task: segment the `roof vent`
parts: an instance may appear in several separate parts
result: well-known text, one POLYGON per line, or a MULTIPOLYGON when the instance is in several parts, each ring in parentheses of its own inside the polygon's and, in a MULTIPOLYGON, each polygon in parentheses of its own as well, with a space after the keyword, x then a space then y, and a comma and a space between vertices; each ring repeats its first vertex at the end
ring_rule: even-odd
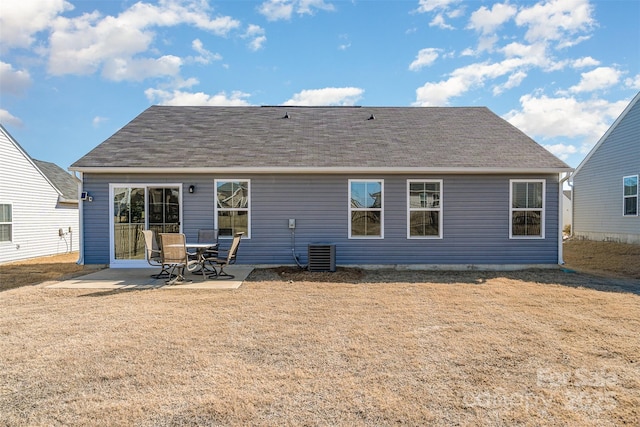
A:
POLYGON ((369 118, 366 120, 374 120, 375 118, 375 117, 372 113, 369 118))
POLYGON ((289 119, 290 117, 287 111, 284 116, 281 118, 285 119, 289 119))

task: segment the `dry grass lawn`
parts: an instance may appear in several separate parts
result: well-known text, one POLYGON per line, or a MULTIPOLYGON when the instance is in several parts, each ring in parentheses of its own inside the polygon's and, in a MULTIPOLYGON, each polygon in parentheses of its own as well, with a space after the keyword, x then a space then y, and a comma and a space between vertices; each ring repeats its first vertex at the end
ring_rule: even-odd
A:
POLYGON ((567 265, 590 272, 640 279, 640 245, 624 244, 609 242, 598 242, 583 240, 570 240, 564 243, 564 250, 565 254, 564 259, 567 265))
MULTIPOLYGON (((129 291, 63 290, 36 285, 0 290, 0 426, 89 425, 185 426, 190 425, 270 426, 331 425, 581 425, 640 425, 640 284, 639 280, 595 276, 558 270, 536 270, 508 273, 476 272, 369 272, 342 268, 337 274, 300 272, 287 268, 255 271, 238 291, 148 289, 129 291)), ((10 272, 1 265, 3 284, 10 272)))
POLYGON ((78 252, 76 252, 59 255, 32 259, 10 263, 0 264, 0 291, 30 285, 41 283, 49 280, 58 280, 80 274, 85 271, 85 267, 76 264, 78 257, 78 252))

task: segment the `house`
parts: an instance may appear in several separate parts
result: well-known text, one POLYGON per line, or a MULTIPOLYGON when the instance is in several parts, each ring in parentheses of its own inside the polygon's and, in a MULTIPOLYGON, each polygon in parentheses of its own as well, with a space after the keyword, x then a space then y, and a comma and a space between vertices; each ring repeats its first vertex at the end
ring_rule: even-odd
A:
POLYGON ((563 211, 563 232, 567 229, 570 230, 572 222, 573 217, 573 213, 572 194, 571 190, 564 190, 563 193, 562 205, 563 211))
POLYGON ((573 236, 590 240, 640 244, 639 188, 640 162, 640 96, 639 92, 575 170, 571 177, 573 188, 573 236))
POLYGON ((0 263, 42 256, 58 254, 79 250, 78 179, 52 163, 32 159, 3 126, 0 125, 0 151, 3 161, 0 171, 0 263))
POLYGON ((309 245, 322 243, 334 248, 337 265, 512 268, 533 265, 556 265, 561 259, 561 181, 572 169, 520 131, 484 107, 457 108, 437 107, 266 107, 152 106, 72 165, 70 169, 80 173, 83 190, 93 199, 81 204, 83 263, 109 264, 113 267, 146 265, 140 230, 147 228, 160 232, 184 232, 189 240, 195 240, 199 229, 219 229, 222 246, 236 231, 244 232, 237 263, 283 265, 306 264, 309 245))

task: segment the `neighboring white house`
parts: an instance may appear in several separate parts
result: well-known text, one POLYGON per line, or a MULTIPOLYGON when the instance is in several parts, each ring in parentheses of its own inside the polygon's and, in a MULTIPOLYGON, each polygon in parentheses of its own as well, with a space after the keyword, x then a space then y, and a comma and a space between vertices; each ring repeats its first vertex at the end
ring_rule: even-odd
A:
POLYGON ((593 240, 640 244, 640 179, 640 94, 639 92, 598 142, 572 175, 573 191, 573 233, 575 237, 593 240))
POLYGON ((562 208, 563 212, 562 217, 563 223, 563 232, 567 227, 572 225, 573 212, 572 197, 572 192, 569 190, 563 190, 562 208))
POLYGON ((32 159, 7 131, 4 127, 0 124, 0 156, 2 163, 0 170, 0 263, 42 256, 59 254, 78 250, 79 245, 78 232, 79 221, 78 212, 78 179, 54 164, 32 159))

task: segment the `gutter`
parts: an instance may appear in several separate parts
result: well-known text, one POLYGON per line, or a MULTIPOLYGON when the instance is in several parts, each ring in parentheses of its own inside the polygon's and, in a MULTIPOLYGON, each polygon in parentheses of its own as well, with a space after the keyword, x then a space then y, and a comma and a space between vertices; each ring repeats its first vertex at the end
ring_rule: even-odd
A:
POLYGON ((93 166, 89 167, 78 166, 69 168, 70 171, 85 173, 107 174, 111 173, 115 174, 122 173, 132 174, 136 173, 143 174, 166 174, 170 173, 181 174, 311 174, 371 174, 375 173, 388 174, 534 174, 545 174, 568 173, 573 170, 567 167, 547 168, 527 168, 475 167, 436 167, 432 168, 426 167, 97 167, 93 166))
POLYGON ((564 182, 571 178, 572 176, 571 172, 566 172, 565 176, 560 178, 559 182, 558 195, 558 259, 558 265, 564 265, 563 254, 563 196, 563 188, 564 182))
POLYGON ((65 198, 61 196, 59 196, 58 201, 59 203, 68 204, 73 204, 78 205, 79 203, 78 199, 73 199, 65 198))
MULTIPOLYGON (((84 265, 84 205, 84 201, 78 200, 78 206, 79 228, 78 237, 79 241, 78 243, 79 257, 77 263, 79 265, 84 265)), ((83 190, 83 176, 82 172, 79 172, 80 176, 78 183, 78 195, 82 194, 83 190)))

